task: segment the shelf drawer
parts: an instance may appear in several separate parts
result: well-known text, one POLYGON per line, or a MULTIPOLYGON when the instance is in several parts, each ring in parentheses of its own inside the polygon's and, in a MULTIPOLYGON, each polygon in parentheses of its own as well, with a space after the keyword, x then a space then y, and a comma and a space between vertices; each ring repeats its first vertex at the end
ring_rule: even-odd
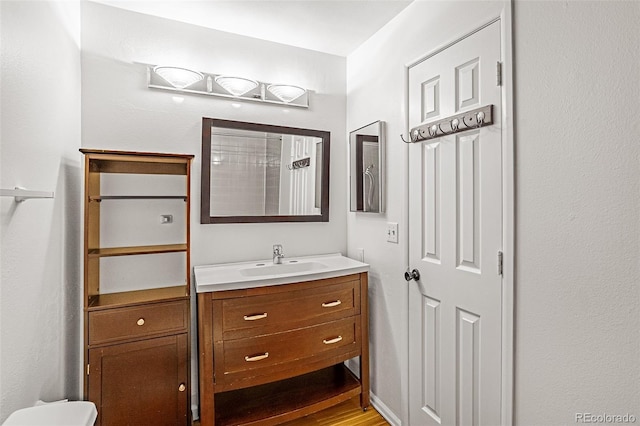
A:
POLYGON ((334 356, 338 353, 353 351, 359 344, 360 339, 359 316, 339 320, 304 328, 250 338, 232 340, 223 342, 223 370, 225 375, 253 370, 260 370, 264 369, 270 371, 276 366, 281 369, 294 362, 303 363, 313 357, 319 358, 334 356))
POLYGON ((122 308, 93 311, 89 313, 89 344, 94 345, 170 333, 181 332, 186 332, 188 325, 188 301, 174 301, 169 302, 122 308))
POLYGON ((249 337, 270 332, 282 331, 302 326, 315 324, 352 316, 358 314, 360 310, 359 299, 359 280, 354 280, 337 284, 308 289, 237 298, 227 299, 222 302, 222 326, 225 339, 234 338, 249 337))

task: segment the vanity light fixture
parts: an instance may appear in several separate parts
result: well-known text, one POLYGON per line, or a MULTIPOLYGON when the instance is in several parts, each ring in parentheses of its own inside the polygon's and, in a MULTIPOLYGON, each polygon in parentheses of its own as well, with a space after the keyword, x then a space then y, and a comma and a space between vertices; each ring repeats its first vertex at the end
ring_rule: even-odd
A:
POLYGON ((218 75, 220 76, 215 77, 215 82, 225 89, 226 91, 230 93, 234 96, 241 96, 258 87, 258 83, 253 80, 240 77, 236 77, 223 75, 218 75))
POLYGON ((144 64, 147 69, 148 84, 149 88, 185 93, 219 97, 236 100, 251 101, 269 104, 284 105, 288 107, 297 107, 308 108, 310 95, 309 90, 294 85, 282 84, 273 84, 254 80, 248 78, 194 71, 186 68, 170 66, 159 66, 144 64))
POLYGON ((168 66, 155 66, 153 71, 174 87, 178 89, 183 89, 204 79, 204 75, 199 72, 190 70, 185 68, 168 66))
POLYGON ((282 101, 286 103, 290 103, 301 96, 306 93, 306 90, 300 87, 291 85, 281 84, 272 84, 267 86, 267 90, 270 92, 282 101))

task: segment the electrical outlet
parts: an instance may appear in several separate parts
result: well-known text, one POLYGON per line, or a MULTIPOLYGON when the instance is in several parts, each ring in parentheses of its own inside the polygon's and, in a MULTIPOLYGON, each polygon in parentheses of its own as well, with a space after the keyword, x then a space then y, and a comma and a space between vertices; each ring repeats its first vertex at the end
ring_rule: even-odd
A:
POLYGON ((169 224, 173 223, 173 215, 169 214, 165 214, 167 215, 161 215, 161 224, 169 224))
POLYGON ((386 233, 387 237, 387 242, 396 243, 398 243, 398 223, 388 222, 387 225, 387 229, 386 233))
POLYGON ((364 249, 362 248, 357 248, 356 251, 356 256, 357 260, 364 263, 364 249))

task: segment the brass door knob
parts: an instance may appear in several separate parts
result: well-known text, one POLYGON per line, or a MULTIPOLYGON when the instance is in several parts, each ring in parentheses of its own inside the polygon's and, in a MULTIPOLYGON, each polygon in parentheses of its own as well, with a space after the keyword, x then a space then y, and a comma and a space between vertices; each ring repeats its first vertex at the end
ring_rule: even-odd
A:
POLYGON ((141 318, 137 320, 137 325, 140 326, 144 325, 145 323, 145 322, 144 318, 141 318))
POLYGON ((186 388, 185 384, 183 383, 181 384, 180 384, 178 389, 180 392, 184 392, 186 388))

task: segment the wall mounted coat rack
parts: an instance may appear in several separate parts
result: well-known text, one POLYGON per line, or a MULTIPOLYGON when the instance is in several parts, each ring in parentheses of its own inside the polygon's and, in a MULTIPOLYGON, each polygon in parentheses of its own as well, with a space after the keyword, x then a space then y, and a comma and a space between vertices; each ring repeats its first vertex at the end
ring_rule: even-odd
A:
POLYGON ((292 164, 286 166, 290 170, 294 170, 310 166, 310 156, 306 158, 302 159, 292 162, 292 164))
POLYGON ((478 128, 484 126, 493 124, 493 105, 487 105, 482 107, 469 111, 451 116, 447 118, 419 125, 411 129, 410 134, 410 140, 406 140, 401 134, 401 139, 406 143, 412 143, 421 142, 440 137, 478 128))

